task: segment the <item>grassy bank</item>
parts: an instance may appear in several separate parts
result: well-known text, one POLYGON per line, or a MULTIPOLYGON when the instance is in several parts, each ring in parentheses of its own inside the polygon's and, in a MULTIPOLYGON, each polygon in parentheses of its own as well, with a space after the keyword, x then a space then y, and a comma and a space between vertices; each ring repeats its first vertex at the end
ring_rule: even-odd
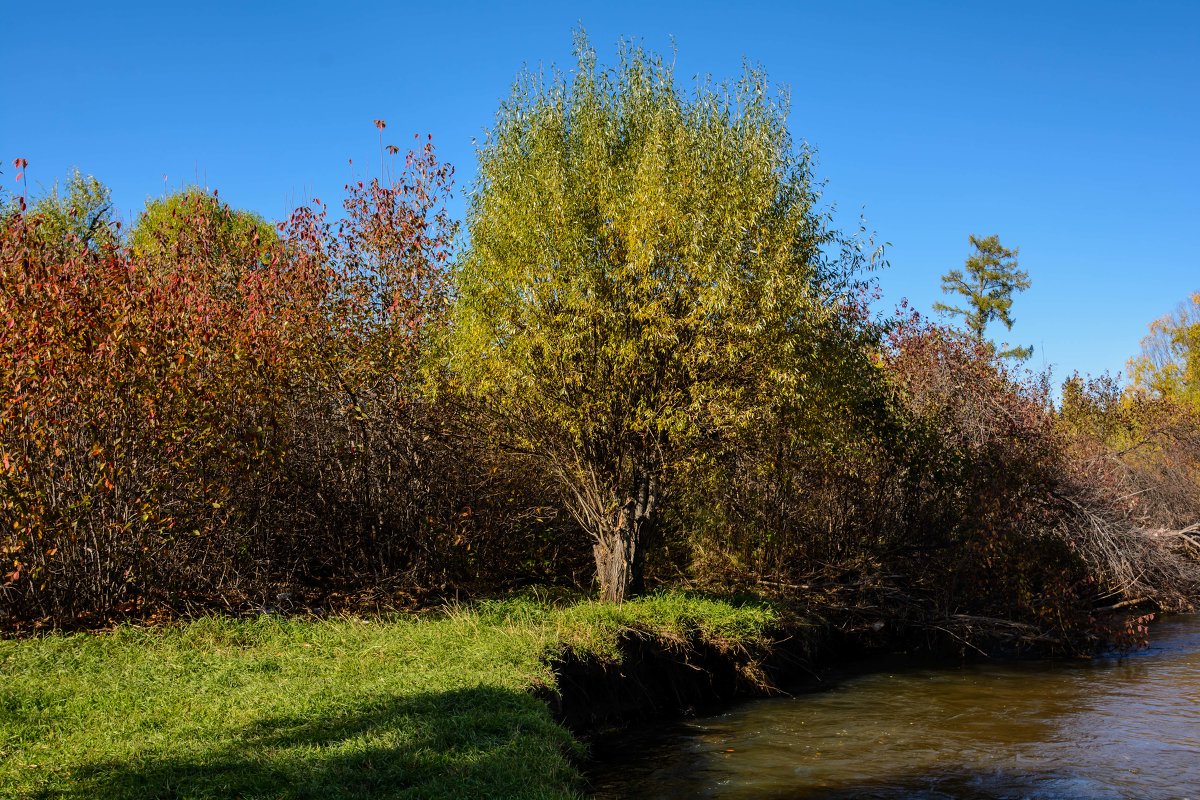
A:
POLYGON ((621 640, 630 636, 673 644, 699 643, 719 649, 757 647, 775 620, 769 608, 674 595, 655 596, 616 606, 585 602, 561 606, 527 600, 485 604, 434 615, 373 621, 204 618, 184 626, 0 641, 0 797, 79 798, 261 798, 572 797, 581 787, 571 759, 581 747, 534 694, 556 689, 553 664, 564 656, 608 663, 622 658, 621 640))

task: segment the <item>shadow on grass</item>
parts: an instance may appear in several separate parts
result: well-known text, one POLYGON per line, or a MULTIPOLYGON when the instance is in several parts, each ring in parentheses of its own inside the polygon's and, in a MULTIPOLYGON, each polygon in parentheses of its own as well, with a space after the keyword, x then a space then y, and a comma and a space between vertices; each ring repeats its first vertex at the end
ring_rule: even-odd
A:
POLYGON ((569 797, 575 774, 565 758, 572 743, 568 734, 552 722, 544 705, 528 693, 482 686, 476 688, 381 699, 332 716, 311 715, 268 718, 240 728, 223 731, 213 739, 183 742, 175 752, 152 751, 140 754, 135 762, 109 761, 88 763, 76 770, 70 789, 42 792, 40 798, 113 798, 130 799, 271 798, 279 800, 358 798, 569 797))

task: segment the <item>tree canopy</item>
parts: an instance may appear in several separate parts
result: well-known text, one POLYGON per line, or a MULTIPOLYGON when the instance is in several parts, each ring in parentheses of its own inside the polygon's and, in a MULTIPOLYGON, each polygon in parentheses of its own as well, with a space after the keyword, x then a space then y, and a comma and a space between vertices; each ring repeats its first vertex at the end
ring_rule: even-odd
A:
POLYGON ((751 67, 735 82, 683 91, 677 86, 671 64, 633 44, 621 44, 617 67, 602 68, 585 37, 577 37, 575 76, 523 74, 479 153, 479 171, 468 214, 469 244, 458 268, 453 357, 462 375, 493 401, 520 446, 542 458, 559 481, 566 507, 592 536, 602 597, 619 600, 639 582, 643 538, 652 530, 675 471, 784 405, 815 404, 819 392, 838 381, 839 353, 858 307, 852 301, 856 260, 830 255, 842 241, 819 210, 808 150, 795 146, 786 124, 787 99, 771 91, 765 73, 751 67))
POLYGON ((272 247, 280 240, 275 227, 253 212, 235 209, 222 202, 215 193, 193 186, 157 199, 150 200, 130 232, 129 244, 135 258, 149 262, 177 263, 183 261, 212 264, 225 273, 224 279, 234 282, 245 269, 265 262, 272 247))
POLYGON ((62 189, 56 181, 50 192, 38 199, 32 207, 32 214, 38 217, 37 236, 42 243, 61 254, 66 251, 68 242, 76 242, 87 248, 94 249, 106 244, 113 245, 120 241, 119 224, 116 220, 110 190, 94 176, 82 174, 75 169, 62 189))
POLYGON ((1178 306, 1176 311, 1151 322, 1149 334, 1141 341, 1141 353, 1130 362, 1130 372, 1135 388, 1157 395, 1182 401, 1200 408, 1200 291, 1178 306))

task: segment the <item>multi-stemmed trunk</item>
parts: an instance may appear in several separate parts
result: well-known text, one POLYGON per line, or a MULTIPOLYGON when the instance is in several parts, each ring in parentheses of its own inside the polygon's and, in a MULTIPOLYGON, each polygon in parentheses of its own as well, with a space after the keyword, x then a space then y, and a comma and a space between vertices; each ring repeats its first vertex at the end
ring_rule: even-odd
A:
POLYGON ((605 518, 605 524, 595 534, 594 550, 601 600, 622 603, 626 597, 642 588, 644 565, 644 539, 649 533, 657 506, 658 478, 647 471, 639 470, 635 474, 619 507, 605 518))

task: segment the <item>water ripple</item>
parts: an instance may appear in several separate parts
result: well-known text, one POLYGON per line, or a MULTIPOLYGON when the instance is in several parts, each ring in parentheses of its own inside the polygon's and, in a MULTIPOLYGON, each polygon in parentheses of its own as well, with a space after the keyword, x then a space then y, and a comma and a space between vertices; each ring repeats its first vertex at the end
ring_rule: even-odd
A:
POLYGON ((594 777, 598 796, 604 798, 722 797, 732 800, 827 800, 915 798, 1091 800, 1200 798, 1200 616, 1172 618, 1155 626, 1152 646, 1140 654, 1081 663, 1046 662, 972 665, 957 669, 902 668, 869 672, 843 680, 830 690, 793 698, 753 701, 713 717, 647 731, 594 777))

